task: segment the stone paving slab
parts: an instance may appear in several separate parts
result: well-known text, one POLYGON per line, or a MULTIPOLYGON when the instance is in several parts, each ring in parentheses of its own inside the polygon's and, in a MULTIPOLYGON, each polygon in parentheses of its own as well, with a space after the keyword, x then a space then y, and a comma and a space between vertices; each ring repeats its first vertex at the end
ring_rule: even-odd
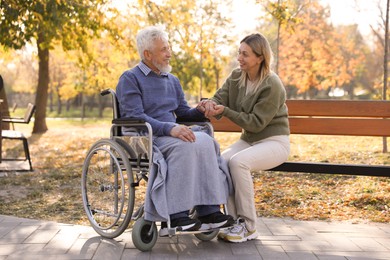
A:
POLYGON ((202 242, 192 235, 184 235, 167 238, 158 238, 157 243, 150 252, 141 252, 133 246, 130 229, 126 231, 116 239, 106 239, 101 237, 90 227, 27 219, 0 215, 0 260, 21 259, 25 260, 78 259, 104 260, 137 259, 219 259, 227 260, 234 259, 243 259, 276 260, 281 259, 312 260, 335 260, 390 259, 390 224, 372 223, 328 222, 314 221, 298 221, 281 218, 259 218, 257 228, 260 235, 257 239, 244 243, 228 243, 215 239, 206 242, 202 242))

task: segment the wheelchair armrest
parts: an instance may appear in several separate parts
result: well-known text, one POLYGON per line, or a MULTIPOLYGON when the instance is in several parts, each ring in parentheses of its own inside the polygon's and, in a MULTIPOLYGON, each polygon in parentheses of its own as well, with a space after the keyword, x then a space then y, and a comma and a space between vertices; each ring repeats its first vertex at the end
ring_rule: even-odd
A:
POLYGON ((125 117, 124 118, 120 118, 114 119, 112 121, 113 124, 120 124, 137 123, 145 123, 145 120, 139 118, 135 118, 125 117))
POLYGON ((135 133, 137 135, 143 131, 145 131, 150 134, 152 133, 151 125, 144 120, 140 118, 126 117, 122 117, 124 118, 117 118, 112 120, 111 132, 111 136, 115 136, 132 135, 135 133), (122 131, 123 129, 126 133, 125 135, 122 131))
POLYGON ((112 90, 110 89, 104 89, 106 90, 102 90, 100 94, 102 95, 100 96, 104 96, 110 94, 112 90))

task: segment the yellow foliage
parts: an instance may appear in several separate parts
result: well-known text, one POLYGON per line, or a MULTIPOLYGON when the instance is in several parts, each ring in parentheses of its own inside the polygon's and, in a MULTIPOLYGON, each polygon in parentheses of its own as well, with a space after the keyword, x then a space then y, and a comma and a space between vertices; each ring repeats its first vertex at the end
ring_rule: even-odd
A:
POLYGON ((300 13, 300 23, 295 26, 293 32, 289 31, 282 31, 279 55, 279 74, 286 85, 292 85, 297 87, 299 93, 305 92, 312 88, 322 90, 347 84, 356 76, 360 68, 359 65, 363 61, 364 57, 363 53, 357 51, 360 43, 356 38, 351 36, 357 35, 357 28, 348 28, 338 31, 333 27, 327 23, 329 15, 326 9, 317 2, 311 2, 311 4, 300 13))

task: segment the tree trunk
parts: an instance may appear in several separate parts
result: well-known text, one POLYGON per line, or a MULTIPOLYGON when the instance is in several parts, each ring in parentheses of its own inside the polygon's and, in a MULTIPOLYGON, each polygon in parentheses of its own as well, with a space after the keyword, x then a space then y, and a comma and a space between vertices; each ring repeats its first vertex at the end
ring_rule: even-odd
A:
POLYGON ((66 111, 69 112, 70 111, 71 103, 69 102, 72 102, 68 99, 66 102, 66 111))
MULTIPOLYGON (((2 115, 2 117, 10 117, 10 113, 9 113, 7 96, 5 90, 4 82, 2 77, 0 74, 0 98, 2 101, 0 108, 0 112, 2 115)), ((3 130, 7 130, 10 129, 10 124, 8 123, 3 123, 5 122, 1 123, 1 126, 3 130)))
MULTIPOLYGON (((279 72, 279 57, 280 41, 281 37, 280 36, 281 24, 281 20, 278 19, 277 34, 277 43, 275 57, 276 60, 275 71, 277 75, 279 72)), ((280 8, 281 4, 281 0, 278 0, 278 5, 280 8)))
POLYGON ((44 41, 44 36, 42 32, 38 34, 37 44, 39 63, 38 88, 37 89, 35 103, 36 107, 35 118, 33 129, 33 133, 43 133, 48 130, 46 122, 46 109, 48 98, 49 76, 49 50, 41 45, 44 41))
MULTIPOLYGON (((384 54, 384 73, 383 92, 383 100, 386 100, 387 98, 387 92, 388 72, 388 51, 389 45, 388 41, 389 25, 389 8, 390 0, 387 0, 386 11, 385 29, 384 54)), ((388 151, 387 146, 387 138, 385 137, 383 137, 383 153, 385 153, 388 151)))
POLYGON ((52 112, 54 111, 53 106, 53 94, 52 90, 49 94, 49 100, 48 98, 49 104, 49 111, 52 112))
POLYGON ((276 53, 275 57, 276 61, 275 72, 277 75, 279 72, 279 56, 280 40, 281 37, 280 36, 281 23, 282 22, 278 21, 277 34, 277 40, 276 53))
MULTIPOLYGON (((57 96, 57 114, 60 115, 62 114, 62 98, 60 92, 60 88, 62 84, 60 83, 58 83, 54 89, 55 89, 57 96)), ((51 92, 55 91, 53 90, 53 88, 51 92)))

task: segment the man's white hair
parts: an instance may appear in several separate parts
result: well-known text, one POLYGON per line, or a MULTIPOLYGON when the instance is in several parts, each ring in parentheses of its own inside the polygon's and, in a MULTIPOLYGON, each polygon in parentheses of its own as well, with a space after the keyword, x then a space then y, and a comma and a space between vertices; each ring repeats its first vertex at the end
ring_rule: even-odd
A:
POLYGON ((137 49, 141 59, 144 60, 144 51, 147 50, 152 50, 154 43, 155 39, 160 39, 164 41, 168 42, 168 35, 163 26, 159 25, 155 25, 157 26, 150 26, 143 29, 138 32, 136 39, 137 45, 137 49))

